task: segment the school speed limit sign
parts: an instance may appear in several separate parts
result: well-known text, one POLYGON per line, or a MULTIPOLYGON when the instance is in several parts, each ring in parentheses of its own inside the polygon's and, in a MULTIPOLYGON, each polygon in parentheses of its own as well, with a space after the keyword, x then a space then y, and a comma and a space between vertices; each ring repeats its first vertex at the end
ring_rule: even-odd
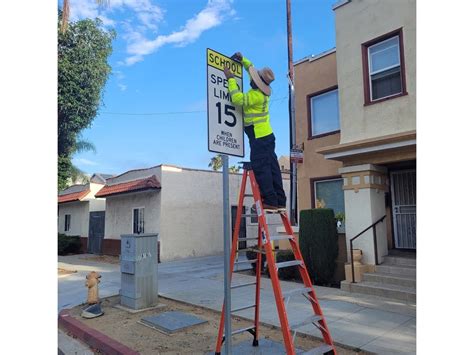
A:
POLYGON ((232 104, 228 90, 228 83, 223 70, 226 65, 234 75, 238 85, 242 89, 242 64, 235 61, 215 51, 207 48, 207 81, 208 115, 208 151, 241 157, 244 157, 244 141, 243 118, 242 108, 232 104))

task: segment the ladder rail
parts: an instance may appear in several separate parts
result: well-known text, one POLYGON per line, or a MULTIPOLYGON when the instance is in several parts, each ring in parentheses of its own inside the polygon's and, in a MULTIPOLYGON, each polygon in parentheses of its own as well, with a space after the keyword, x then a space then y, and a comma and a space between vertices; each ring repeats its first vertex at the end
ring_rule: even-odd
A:
POLYGON ((259 240, 262 239, 263 245, 266 251, 267 266, 269 270, 278 313, 285 346, 287 354, 295 354, 295 350, 289 326, 288 318, 284 304, 280 301, 284 298, 282 292, 278 278, 278 272, 276 268, 274 257, 272 250, 272 245, 270 239, 270 234, 266 222, 261 200, 260 192, 255 178, 254 171, 249 172, 252 189, 254 195, 258 218, 259 226, 262 226, 262 235, 259 235, 259 240))
MULTIPOLYGON (((325 331, 321 331, 323 337, 325 342, 326 343, 334 347, 333 341, 328 330, 327 324, 321 308, 318 302, 313 302, 317 300, 317 296, 314 288, 306 268, 298 268, 301 277, 305 286, 311 289, 308 293, 311 298, 310 302, 312 306, 314 313, 321 316, 321 318, 318 322, 325 331)), ((303 259, 299 246, 298 239, 295 235, 295 238, 289 240, 296 259, 304 260, 303 259)), ((281 217, 285 230, 288 235, 294 235, 293 231, 285 212, 281 214, 281 217)))
MULTIPOLYGON (((235 261, 238 250, 240 226, 242 218, 247 217, 246 212, 242 213, 244 198, 253 197, 256 208, 256 215, 258 219, 258 238, 244 238, 257 240, 257 249, 262 251, 257 253, 256 260, 256 279, 254 283, 238 285, 235 288, 256 284, 254 305, 238 308, 233 311, 255 307, 254 325, 231 333, 235 334, 247 331, 254 336, 253 346, 258 346, 259 328, 260 293, 262 265, 262 253, 266 254, 267 263, 281 327, 286 353, 292 355, 296 354, 295 344, 296 330, 290 326, 286 309, 292 295, 302 291, 303 296, 308 299, 312 307, 315 319, 312 323, 320 330, 325 343, 322 348, 313 349, 313 351, 323 350, 328 351, 332 350, 333 354, 336 355, 336 350, 333 342, 305 264, 298 243, 298 237, 294 235, 287 213, 282 211, 278 212, 280 216, 287 235, 283 237, 279 236, 271 238, 268 226, 273 225, 266 222, 265 212, 263 209, 260 191, 251 167, 243 170, 243 174, 238 206, 232 241, 231 264, 231 281, 235 266, 235 261), (278 276, 278 267, 282 267, 297 266, 305 288, 283 293, 278 276), (295 258, 294 262, 287 262, 277 263, 272 240, 288 239, 295 258), (252 194, 245 193, 248 178, 250 183, 252 194)), ((223 304, 215 354, 221 354, 222 343, 226 340, 223 336, 224 328, 224 313, 225 301, 223 304)))

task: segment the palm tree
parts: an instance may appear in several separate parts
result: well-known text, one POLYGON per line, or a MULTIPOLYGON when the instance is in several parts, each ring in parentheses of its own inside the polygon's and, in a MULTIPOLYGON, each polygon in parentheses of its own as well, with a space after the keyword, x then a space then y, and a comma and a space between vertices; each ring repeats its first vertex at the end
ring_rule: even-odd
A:
MULTIPOLYGON (((213 157, 208 165, 208 167, 210 167, 215 171, 219 171, 222 167, 223 166, 222 157, 221 155, 217 155, 213 157)), ((234 165, 229 167, 229 172, 233 173, 237 173, 239 172, 241 168, 238 166, 237 166, 234 165)))
POLYGON ((217 155, 213 157, 208 165, 208 167, 210 167, 213 169, 211 170, 217 171, 221 169, 223 165, 222 158, 222 156, 221 155, 217 155))
MULTIPOLYGON (((63 35, 66 32, 68 25, 70 13, 70 1, 68 0, 63 0, 62 17, 61 27, 60 30, 63 35)), ((110 0, 96 0, 97 5, 109 5, 110 0)))
MULTIPOLYGON (((96 152, 96 149, 93 143, 90 142, 79 136, 73 148, 72 155, 83 152, 89 151, 96 152)), ((72 165, 70 172, 70 177, 72 183, 78 182, 85 183, 89 182, 89 176, 85 175, 87 174, 81 170, 76 166, 72 165)))

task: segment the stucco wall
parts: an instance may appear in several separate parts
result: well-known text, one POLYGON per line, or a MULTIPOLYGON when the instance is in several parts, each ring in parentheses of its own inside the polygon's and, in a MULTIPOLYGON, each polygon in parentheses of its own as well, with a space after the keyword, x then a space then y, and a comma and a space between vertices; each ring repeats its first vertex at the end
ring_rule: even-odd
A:
MULTIPOLYGON (((372 189, 361 189, 357 192, 350 190, 345 190, 344 192, 346 215, 346 235, 351 238, 355 236, 374 222, 383 216, 385 201, 384 191, 372 189)), ((363 249, 363 257, 362 262, 366 264, 375 264, 375 258, 372 228, 353 241, 354 249, 363 249)), ((379 262, 383 262, 383 258, 387 253, 388 249, 386 233, 387 228, 386 223, 386 219, 377 225, 377 236, 378 258, 379 262)), ((350 241, 348 237, 346 240, 347 252, 348 257, 350 257, 350 241)))
POLYGON ((89 200, 89 212, 100 211, 105 211, 106 206, 106 202, 105 198, 101 198, 99 199, 95 199, 89 200))
POLYGON ((338 133, 312 139, 308 139, 308 133, 310 128, 308 122, 311 114, 308 110, 308 97, 316 93, 332 87, 337 86, 336 51, 319 58, 307 60, 295 66, 295 105, 296 127, 296 141, 298 145, 304 143, 304 154, 303 163, 298 164, 297 169, 298 193, 298 211, 311 208, 312 197, 310 180, 313 178, 319 178, 339 175, 338 170, 343 164, 337 161, 326 160, 322 154, 317 154, 316 150, 322 147, 339 144, 340 134, 338 133))
POLYGON ((337 61, 341 128, 341 144, 359 140, 408 131, 415 130, 416 98, 416 25, 415 0, 396 1, 378 0, 357 0, 335 9, 337 61), (407 95, 370 105, 364 107, 364 93, 361 44, 399 28, 403 29, 403 34, 407 95))
MULTIPOLYGON (((223 205, 222 174, 214 172, 184 169, 180 171, 162 171, 162 178, 161 182, 163 187, 161 192, 162 204, 160 234, 161 260, 166 261, 180 258, 220 254, 223 253, 223 205)), ((242 176, 241 174, 229 174, 229 195, 230 205, 237 205, 242 176)), ((256 236, 258 226, 250 224, 250 218, 247 218, 247 236, 256 236)), ((248 198, 245 202, 248 214, 253 203, 252 199, 248 198)), ((284 179, 284 187, 288 195, 289 187, 289 181, 284 179)), ((270 233, 276 234, 276 226, 271 226, 270 233)), ((269 223, 279 219, 275 216, 268 219, 269 223)), ((246 193, 250 193, 250 185, 248 184, 246 193)))
MULTIPOLYGON (((187 257, 211 255, 220 253, 223 248, 222 231, 223 227, 222 222, 223 217, 222 210, 222 177, 221 173, 187 170, 176 171, 162 171, 162 209, 160 237, 161 257, 163 261, 187 257)), ((236 200, 240 178, 240 175, 230 174, 229 179, 229 195, 231 203, 236 200)))
POLYGON ((89 219, 89 202, 86 201, 82 202, 73 202, 61 204, 58 207, 58 232, 63 233, 67 235, 75 236, 88 237, 89 219), (71 217, 70 230, 66 232, 64 231, 65 221, 65 215, 70 213, 71 217))
POLYGON ((161 196, 159 190, 140 192, 106 197, 106 204, 105 233, 105 238, 110 239, 120 239, 121 234, 129 234, 133 233, 133 209, 136 208, 144 207, 144 223, 145 233, 159 233, 160 219, 160 202, 161 196))

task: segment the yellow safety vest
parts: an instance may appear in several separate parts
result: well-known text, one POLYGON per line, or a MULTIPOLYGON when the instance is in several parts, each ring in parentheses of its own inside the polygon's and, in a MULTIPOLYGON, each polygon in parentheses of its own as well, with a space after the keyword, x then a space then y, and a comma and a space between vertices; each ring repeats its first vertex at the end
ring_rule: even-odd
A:
MULTIPOLYGON (((243 107, 244 119, 244 127, 253 126, 254 129, 255 138, 261 138, 269 135, 273 132, 270 124, 269 107, 269 97, 264 94, 258 89, 252 89, 244 94, 239 88, 235 79, 230 77, 228 80, 228 88, 232 103, 243 107)), ((243 58, 242 63, 247 72, 252 63, 247 58, 243 58)))

